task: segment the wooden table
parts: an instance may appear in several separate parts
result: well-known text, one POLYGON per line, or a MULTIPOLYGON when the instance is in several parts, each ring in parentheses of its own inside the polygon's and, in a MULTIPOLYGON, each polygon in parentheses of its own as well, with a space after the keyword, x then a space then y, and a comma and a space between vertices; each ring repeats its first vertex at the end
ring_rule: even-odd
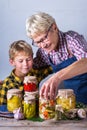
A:
POLYGON ((9 129, 14 130, 87 130, 87 119, 83 120, 77 120, 79 121, 71 120, 67 120, 61 121, 63 120, 59 121, 53 121, 49 120, 51 121, 36 122, 31 121, 27 120, 20 120, 5 118, 0 117, 0 130, 11 130, 9 129))

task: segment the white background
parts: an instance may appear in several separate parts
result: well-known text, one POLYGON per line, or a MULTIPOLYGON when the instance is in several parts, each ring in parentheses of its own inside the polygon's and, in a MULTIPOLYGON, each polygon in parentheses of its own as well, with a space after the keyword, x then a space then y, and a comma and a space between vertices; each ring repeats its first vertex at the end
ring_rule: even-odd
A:
MULTIPOLYGON (((11 65, 9 63, 9 58, 8 54, 9 46, 13 41, 22 39, 27 41, 27 42, 31 43, 31 40, 26 36, 25 25, 26 18, 39 11, 43 11, 47 13, 48 13, 54 17, 60 30, 63 31, 73 30, 79 32, 81 35, 82 33, 87 40, 87 0, 0 0, 0 79, 2 79, 2 80, 9 75, 12 69, 11 65)), ((34 52, 35 54, 36 52, 37 48, 33 48, 34 52)))

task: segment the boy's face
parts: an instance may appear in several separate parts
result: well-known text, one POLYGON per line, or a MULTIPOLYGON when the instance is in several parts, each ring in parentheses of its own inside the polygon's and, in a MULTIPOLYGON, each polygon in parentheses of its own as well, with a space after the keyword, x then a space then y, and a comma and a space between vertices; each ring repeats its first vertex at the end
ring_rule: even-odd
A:
POLYGON ((15 57, 14 60, 10 60, 11 65, 15 67, 15 74, 18 76, 25 75, 32 69, 33 61, 33 57, 28 55, 25 55, 27 54, 23 52, 19 52, 15 57))

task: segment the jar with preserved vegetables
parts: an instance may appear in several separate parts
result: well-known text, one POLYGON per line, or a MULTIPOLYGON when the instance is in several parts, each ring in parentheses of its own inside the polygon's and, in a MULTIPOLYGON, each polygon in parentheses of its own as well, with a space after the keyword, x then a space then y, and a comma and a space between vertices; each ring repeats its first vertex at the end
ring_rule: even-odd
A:
POLYGON ((27 119, 34 117, 35 117, 36 113, 36 103, 35 96, 31 95, 24 95, 24 105, 23 110, 24 108, 23 112, 24 110, 24 117, 27 119))
POLYGON ((76 100, 74 92, 72 89, 59 89, 58 92, 58 94, 56 98, 56 102, 57 104, 62 106, 63 108, 63 109, 67 110, 72 109, 74 109, 76 105, 76 100))
POLYGON ((51 119, 55 117, 55 100, 50 100, 44 99, 40 97, 39 100, 39 117, 43 119, 51 119))
POLYGON ((37 80, 35 76, 26 76, 24 79, 24 91, 28 92, 32 92, 37 91, 37 80))
POLYGON ((36 117, 40 116, 39 115, 39 91, 37 90, 38 91, 30 92, 25 91, 25 96, 27 96, 31 95, 35 97, 36 109, 36 117))
POLYGON ((61 120, 62 118, 63 109, 61 105, 55 105, 55 118, 53 119, 57 120, 61 120))
POLYGON ((11 89, 7 91, 7 107, 8 111, 13 112, 15 109, 22 108, 22 99, 23 99, 22 95, 22 91, 18 89, 11 89))
POLYGON ((39 115, 39 91, 37 90, 38 91, 30 92, 25 91, 25 95, 23 96, 27 97, 25 96, 30 96, 30 95, 34 97, 35 97, 36 109, 36 117, 40 116, 39 115))

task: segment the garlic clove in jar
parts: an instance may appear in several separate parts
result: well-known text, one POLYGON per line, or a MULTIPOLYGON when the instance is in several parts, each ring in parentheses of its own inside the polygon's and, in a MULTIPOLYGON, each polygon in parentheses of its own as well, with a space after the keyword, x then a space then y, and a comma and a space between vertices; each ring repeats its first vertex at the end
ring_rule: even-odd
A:
POLYGON ((85 110, 81 108, 80 110, 79 108, 77 112, 78 116, 79 117, 84 119, 85 117, 86 119, 86 111, 85 110))

